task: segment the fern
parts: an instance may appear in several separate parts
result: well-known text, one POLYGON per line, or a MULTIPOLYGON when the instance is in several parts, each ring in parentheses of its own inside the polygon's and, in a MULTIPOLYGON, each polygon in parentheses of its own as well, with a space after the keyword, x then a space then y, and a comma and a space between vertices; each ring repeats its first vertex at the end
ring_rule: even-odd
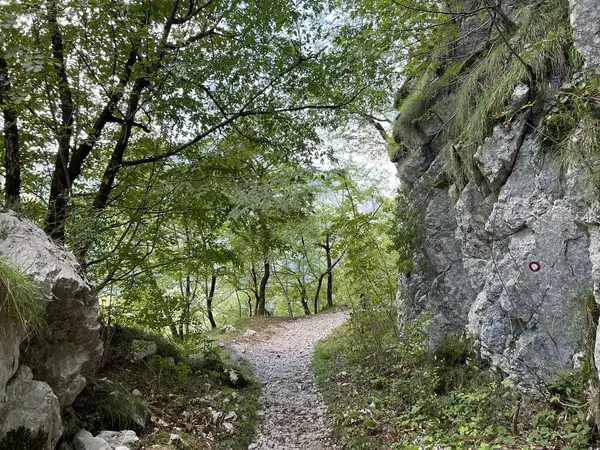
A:
POLYGON ((22 426, 8 431, 4 437, 0 441, 0 450, 45 450, 48 438, 48 434, 42 430, 39 430, 35 432, 25 427, 22 426))

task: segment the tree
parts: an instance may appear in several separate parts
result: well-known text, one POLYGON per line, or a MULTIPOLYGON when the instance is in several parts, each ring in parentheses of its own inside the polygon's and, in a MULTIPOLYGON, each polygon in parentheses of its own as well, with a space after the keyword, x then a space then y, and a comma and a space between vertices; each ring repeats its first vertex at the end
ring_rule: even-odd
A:
MULTIPOLYGON (((321 2, 311 1, 296 5, 280 0, 266 8, 261 2, 177 0, 119 2, 38 0, 9 6, 0 18, 12 32, 7 34, 3 59, 8 71, 20 71, 17 78, 26 102, 21 121, 39 139, 41 148, 55 149, 54 155, 40 152, 32 163, 41 164, 51 171, 44 229, 55 239, 64 241, 67 222, 67 211, 75 193, 84 186, 95 185, 88 205, 99 215, 108 206, 121 172, 162 161, 176 162, 210 149, 225 135, 240 132, 253 118, 268 117, 274 124, 309 123, 316 119, 315 111, 342 108, 358 96, 361 86, 340 90, 335 75, 346 71, 326 48, 328 31, 320 19, 328 7, 321 2), (325 79, 323 72, 325 65, 329 71, 325 79)), ((30 146, 36 141, 27 134, 21 145, 30 146)), ((13 111, 12 104, 4 111, 13 111)))
POLYGON ((8 208, 18 210, 20 209, 21 174, 20 167, 19 142, 19 134, 17 122, 18 115, 16 110, 13 106, 11 81, 6 59, 0 56, 0 108, 3 112, 4 124, 4 141, 5 159, 4 164, 6 175, 4 190, 5 203, 8 208))

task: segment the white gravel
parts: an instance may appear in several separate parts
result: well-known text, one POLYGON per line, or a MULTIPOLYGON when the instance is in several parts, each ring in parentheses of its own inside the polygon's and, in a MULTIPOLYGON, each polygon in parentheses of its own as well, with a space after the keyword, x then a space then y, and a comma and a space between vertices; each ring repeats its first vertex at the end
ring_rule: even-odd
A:
POLYGON ((270 329, 231 343, 232 347, 251 362, 259 379, 264 384, 261 392, 262 424, 256 440, 247 448, 261 450, 330 450, 340 448, 333 442, 327 411, 320 393, 317 389, 315 379, 311 367, 311 360, 314 344, 344 322, 348 317, 343 311, 337 313, 314 316, 281 322, 270 329))

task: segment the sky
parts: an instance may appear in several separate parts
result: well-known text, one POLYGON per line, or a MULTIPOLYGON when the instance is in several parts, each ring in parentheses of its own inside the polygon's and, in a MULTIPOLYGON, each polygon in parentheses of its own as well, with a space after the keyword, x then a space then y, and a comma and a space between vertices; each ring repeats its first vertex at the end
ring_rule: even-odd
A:
POLYGON ((360 168, 361 178, 359 184, 377 186, 382 194, 393 198, 400 184, 395 164, 390 161, 386 148, 386 144, 374 127, 368 124, 358 123, 336 133, 328 132, 323 132, 322 138, 326 147, 332 151, 334 158, 338 159, 337 163, 329 161, 315 161, 316 167, 324 169, 352 166, 360 168))

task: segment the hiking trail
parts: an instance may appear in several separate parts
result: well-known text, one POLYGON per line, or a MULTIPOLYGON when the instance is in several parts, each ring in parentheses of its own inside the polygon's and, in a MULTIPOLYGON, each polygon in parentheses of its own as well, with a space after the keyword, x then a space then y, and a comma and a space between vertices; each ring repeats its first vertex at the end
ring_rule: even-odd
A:
POLYGON ((263 384, 261 392, 261 425, 253 444, 247 447, 252 450, 330 450, 340 448, 333 442, 327 410, 321 394, 318 390, 311 365, 314 344, 346 321, 348 313, 342 312, 279 321, 250 336, 246 335, 231 342, 231 347, 238 353, 250 361, 254 368, 256 376, 263 384))

